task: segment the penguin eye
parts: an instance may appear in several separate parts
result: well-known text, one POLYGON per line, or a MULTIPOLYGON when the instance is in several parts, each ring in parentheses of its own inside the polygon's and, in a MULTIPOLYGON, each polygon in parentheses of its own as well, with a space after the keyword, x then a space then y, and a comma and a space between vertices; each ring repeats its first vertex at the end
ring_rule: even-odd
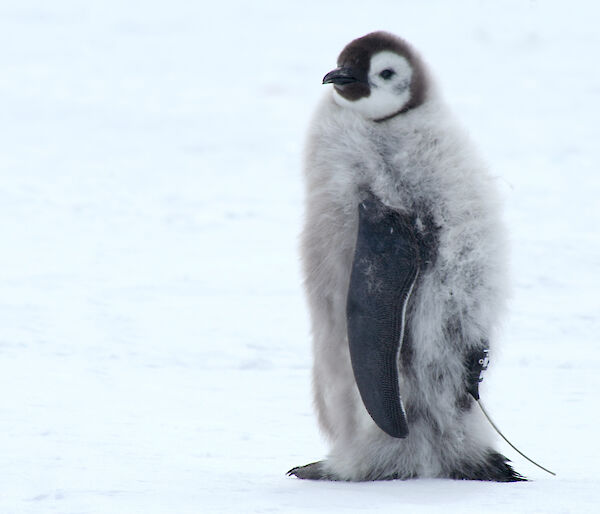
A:
POLYGON ((385 80, 389 80, 395 73, 393 70, 389 69, 384 69, 384 70, 380 72, 379 76, 385 80))

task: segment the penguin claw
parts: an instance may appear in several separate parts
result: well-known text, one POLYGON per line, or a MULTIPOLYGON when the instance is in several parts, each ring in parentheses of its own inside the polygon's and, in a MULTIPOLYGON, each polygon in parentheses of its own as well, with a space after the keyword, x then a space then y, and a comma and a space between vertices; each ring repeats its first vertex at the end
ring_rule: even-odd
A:
POLYGON ((449 478, 460 480, 475 480, 482 481, 511 482, 528 481, 528 479, 513 469, 513 467, 509 464, 510 460, 503 455, 495 451, 490 450, 484 462, 479 464, 465 463, 461 468, 454 471, 449 474, 449 478))
POLYGON ((318 461, 309 464, 292 468, 285 474, 288 476, 295 476, 300 479, 317 480, 338 480, 332 475, 326 471, 324 465, 325 461, 318 461))

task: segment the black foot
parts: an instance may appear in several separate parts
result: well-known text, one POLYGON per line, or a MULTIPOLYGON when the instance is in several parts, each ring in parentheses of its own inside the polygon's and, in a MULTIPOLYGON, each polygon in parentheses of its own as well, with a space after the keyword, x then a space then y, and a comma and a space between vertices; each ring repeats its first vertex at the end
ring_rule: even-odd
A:
POLYGON ((324 461, 319 461, 305 465, 293 468, 287 472, 287 476, 295 476, 300 479, 317 480, 339 480, 324 469, 324 461))
POLYGON ((476 480, 487 481, 508 482, 527 481, 527 478, 523 476, 514 470, 506 457, 499 453, 491 451, 488 456, 485 462, 476 464, 470 463, 465 463, 461 468, 450 473, 450 478, 462 480, 476 480))

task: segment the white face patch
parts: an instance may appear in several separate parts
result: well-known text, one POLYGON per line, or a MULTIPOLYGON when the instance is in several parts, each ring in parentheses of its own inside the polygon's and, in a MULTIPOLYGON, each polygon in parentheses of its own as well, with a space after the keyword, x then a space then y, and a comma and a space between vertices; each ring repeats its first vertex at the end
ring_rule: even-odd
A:
POLYGON ((411 97, 410 86, 413 73, 412 67, 406 58, 391 51, 382 51, 371 57, 368 79, 370 90, 370 95, 354 101, 347 100, 334 90, 334 99, 338 105, 349 108, 358 112, 367 118, 375 120, 385 118, 398 112, 407 104, 411 97))

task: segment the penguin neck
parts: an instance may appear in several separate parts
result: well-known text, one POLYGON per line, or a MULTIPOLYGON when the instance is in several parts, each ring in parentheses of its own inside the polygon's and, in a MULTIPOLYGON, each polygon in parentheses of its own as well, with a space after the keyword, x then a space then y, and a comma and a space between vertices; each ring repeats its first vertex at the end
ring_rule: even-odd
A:
POLYGON ((410 105, 410 102, 406 104, 406 105, 396 112, 382 118, 372 120, 373 122, 378 123, 383 123, 406 113, 411 110, 418 108, 421 104, 414 106, 410 105))
POLYGON ((444 104, 437 98, 432 98, 417 106, 399 112, 382 119, 374 120, 369 120, 373 133, 380 134, 384 138, 394 137, 407 131, 411 131, 418 130, 423 127, 427 127, 444 117, 444 104))

